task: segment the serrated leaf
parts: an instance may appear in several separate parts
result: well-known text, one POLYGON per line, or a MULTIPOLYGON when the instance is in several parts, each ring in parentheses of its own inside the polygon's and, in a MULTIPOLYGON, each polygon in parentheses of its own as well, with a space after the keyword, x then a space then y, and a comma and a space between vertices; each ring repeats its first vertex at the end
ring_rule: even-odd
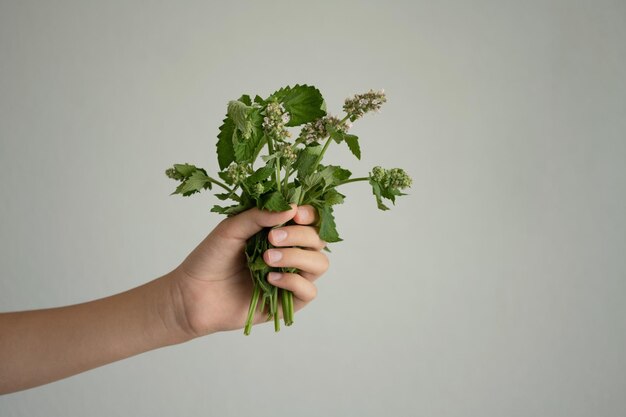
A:
POLYGON ((219 213, 220 214, 224 214, 230 217, 238 214, 252 207, 243 204, 239 204, 225 207, 217 205, 214 205, 211 210, 211 212, 219 213))
POLYGON ((357 157, 360 161, 361 156, 361 152, 360 147, 357 136, 350 134, 344 134, 344 139, 349 148, 353 155, 357 157))
POLYGON ((299 152, 298 157, 294 163, 293 167, 297 172, 297 176, 301 179, 308 175, 312 169, 315 162, 320 154, 323 147, 321 146, 307 146, 299 152))
POLYGON ((230 199, 237 201, 239 201, 240 200, 238 196, 234 193, 218 193, 214 195, 220 200, 223 201, 230 199))
POLYGON ((235 129, 235 125, 233 121, 230 117, 226 117, 223 121, 223 125, 219 127, 218 141, 216 145, 217 149, 218 165, 219 163, 220 170, 223 170, 235 161, 235 155, 233 141, 233 136, 235 129))
POLYGON ((237 100, 239 101, 247 105, 247 106, 251 106, 252 104, 252 103, 251 99, 249 95, 244 94, 237 100))
POLYGON ((289 193, 288 198, 289 203, 298 204, 300 201, 301 196, 302 192, 302 186, 298 186, 289 189, 289 193))
POLYGON ((334 128, 330 123, 325 123, 326 130, 329 134, 329 135, 335 142, 339 144, 340 143, 344 140, 344 133, 334 128))
POLYGON ((320 169, 319 173, 322 177, 325 184, 325 188, 330 186, 337 185, 342 181, 348 179, 351 175, 350 171, 341 167, 332 165, 326 166, 321 166, 320 164, 320 169))
POLYGON ((220 171, 219 173, 218 171, 218 176, 225 182, 229 185, 231 185, 233 184, 231 176, 225 171, 220 171))
POLYGON ((266 138, 262 128, 262 122, 263 118, 260 113, 260 109, 255 108, 250 114, 251 132, 250 137, 246 138, 243 137, 234 132, 233 139, 233 144, 235 161, 239 163, 252 163, 266 142, 266 138))
POLYGON ((370 178, 370 180, 369 181, 372 187, 372 191, 376 199, 377 205, 379 209, 385 211, 390 209, 387 206, 383 204, 382 199, 382 188, 379 183, 370 178))
POLYGON ((296 126, 313 121, 326 115, 325 102, 319 90, 313 86, 303 85, 296 85, 293 87, 284 87, 272 94, 268 100, 274 99, 283 103, 285 109, 290 115, 290 119, 286 126, 296 126))
POLYGON ((247 178, 246 177, 246 182, 250 185, 264 180, 271 176, 274 171, 274 161, 270 161, 268 164, 258 169, 247 178))
POLYGON ((186 163, 184 164, 174 164, 174 169, 185 178, 189 178, 198 168, 196 166, 186 163))
POLYGON ((304 178, 303 183, 306 187, 309 190, 317 186, 322 184, 325 180, 324 176, 319 172, 315 172, 308 175, 304 178))
POLYGON ((243 140, 248 140, 252 132, 251 114, 254 109, 250 106, 238 100, 232 100, 228 102, 227 111, 228 116, 234 123, 238 131, 241 132, 241 136, 243 140))
POLYGON ((184 196, 188 196, 207 188, 211 189, 211 182, 207 175, 200 171, 196 169, 190 177, 185 180, 178 186, 173 194, 181 194, 184 196))
POLYGON ((282 211, 286 211, 291 210, 291 207, 284 197, 281 192, 277 191, 273 191, 273 192, 265 194, 260 198, 261 204, 261 209, 277 212, 282 211))
POLYGON ((319 227, 319 235, 320 239, 328 243, 338 242, 343 240, 339 236, 337 231, 332 207, 328 205, 324 205, 317 208, 319 217, 318 229, 319 227))
POLYGON ((325 192, 322 198, 326 206, 327 205, 332 206, 334 205, 343 204, 345 197, 346 196, 340 193, 336 190, 337 189, 332 188, 325 192))

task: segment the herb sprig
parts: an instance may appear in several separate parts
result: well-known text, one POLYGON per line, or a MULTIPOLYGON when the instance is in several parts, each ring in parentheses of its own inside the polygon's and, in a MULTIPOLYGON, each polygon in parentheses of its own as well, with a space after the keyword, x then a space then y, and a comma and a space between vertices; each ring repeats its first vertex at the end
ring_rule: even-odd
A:
MULTIPOLYGON (((353 177, 350 171, 339 166, 321 164, 322 160, 331 143, 344 144, 357 159, 361 159, 361 149, 358 136, 348 133, 354 122, 369 112, 378 111, 386 101, 385 91, 369 91, 346 99, 343 108, 345 116, 340 119, 327 113, 325 101, 317 88, 305 84, 281 88, 266 99, 245 95, 228 103, 226 116, 219 130, 217 145, 218 179, 209 175, 205 169, 188 164, 177 164, 166 170, 166 175, 180 183, 172 194, 188 196, 216 186, 222 189, 216 196, 221 201, 231 201, 231 205, 216 205, 210 210, 230 217, 254 207, 270 211, 285 211, 291 209, 291 204, 315 206, 319 215, 317 226, 320 238, 327 243, 340 242, 332 207, 344 202, 345 196, 336 189, 351 182, 366 181, 371 185, 378 209, 389 210, 383 200, 388 200, 395 204, 396 197, 406 195, 401 191, 411 186, 412 180, 405 171, 399 168, 385 169, 376 165, 367 176, 353 177), (298 136, 292 140, 291 127, 302 126, 298 136), (268 151, 262 156, 263 149, 268 151)), ((281 305, 284 323, 288 326, 294 322, 293 294, 270 284, 267 279, 269 271, 298 272, 290 268, 271 268, 262 259, 263 252, 272 247, 267 238, 270 229, 264 229, 248 240, 245 251, 253 283, 253 293, 243 334, 249 335, 256 311, 267 312, 267 319, 274 321, 275 332, 280 330, 279 305, 281 305)))

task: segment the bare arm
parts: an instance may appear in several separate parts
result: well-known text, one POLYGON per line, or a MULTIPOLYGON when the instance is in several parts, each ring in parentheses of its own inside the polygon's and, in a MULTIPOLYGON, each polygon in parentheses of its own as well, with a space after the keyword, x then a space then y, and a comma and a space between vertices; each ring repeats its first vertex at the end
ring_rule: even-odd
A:
POLYGON ((292 219, 296 224, 273 230, 269 235, 270 242, 277 248, 266 251, 264 259, 270 266, 298 268, 299 273, 283 273, 271 284, 294 292, 294 309, 299 310, 316 296, 316 289, 313 282, 328 269, 328 259, 320 251, 324 245, 314 228, 309 225, 315 221, 316 211, 308 205, 286 212, 271 213, 253 209, 222 221, 190 254, 175 270, 146 284, 116 295, 80 304, 57 308, 0 314, 0 394, 17 391, 47 383, 156 348, 179 343, 215 332, 243 328, 252 291, 252 282, 246 265, 243 251, 247 239, 263 228, 282 224, 292 219))
POLYGON ((43 384, 156 348, 182 342, 189 339, 177 320, 175 305, 176 290, 171 276, 167 275, 141 286, 113 296, 85 303, 57 308, 0 314, 0 393, 11 392, 43 384))

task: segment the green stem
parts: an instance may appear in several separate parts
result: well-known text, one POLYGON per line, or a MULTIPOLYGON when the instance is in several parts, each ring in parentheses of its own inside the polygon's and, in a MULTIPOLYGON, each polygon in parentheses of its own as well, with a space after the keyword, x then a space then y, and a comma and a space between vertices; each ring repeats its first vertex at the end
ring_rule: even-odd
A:
MULTIPOLYGON (((280 168, 280 159, 276 157, 275 168, 275 180, 277 187, 277 191, 281 192, 280 168)), ((274 149, 273 142, 270 136, 268 134, 267 138, 267 142, 269 155, 273 155, 274 153, 274 149)))
POLYGON ((369 181, 370 178, 368 177, 357 177, 359 178, 354 178, 342 181, 338 183, 335 187, 349 183, 353 182, 362 181, 369 181))
POLYGON ((287 191, 288 183, 289 178, 291 174, 291 165, 287 165, 284 179, 283 190, 284 188, 286 192, 287 191))
POLYGON ((279 332, 280 330, 280 324, 278 312, 278 287, 274 287, 273 292, 273 304, 274 324, 275 332, 279 332))
POLYGON ((289 291, 282 289, 280 290, 281 294, 281 303, 283 315, 283 320, 286 326, 290 325, 289 324, 289 314, 288 293, 289 291))
MULTIPOLYGON (((332 140, 333 139, 329 136, 321 152, 318 156, 314 164, 313 164, 311 172, 314 172, 321 161, 324 155, 332 140)), ((339 125, 343 124, 350 117, 347 115, 337 124, 339 125)))
POLYGON ((235 191, 223 183, 211 177, 207 177, 210 181, 226 190, 227 191, 231 193, 235 191))
POLYGON ((247 318, 244 329, 244 334, 249 336, 251 329, 253 323, 254 315, 257 305, 259 297, 260 291, 260 287, 255 281, 253 293, 250 304, 247 318))
POLYGON ((285 324, 288 326, 292 325, 294 321, 294 315, 293 298, 293 294, 291 291, 287 291, 288 295, 287 299, 288 303, 288 311, 289 321, 285 324))

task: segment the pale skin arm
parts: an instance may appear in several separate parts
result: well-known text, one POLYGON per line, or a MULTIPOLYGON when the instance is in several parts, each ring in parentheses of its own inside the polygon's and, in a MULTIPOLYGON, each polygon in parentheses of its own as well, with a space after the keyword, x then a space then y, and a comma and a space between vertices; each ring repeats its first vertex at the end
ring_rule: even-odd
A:
MULTIPOLYGON (((243 251, 246 240, 264 227, 276 226, 293 219, 296 224, 275 229, 269 235, 270 242, 275 246, 283 248, 266 251, 264 258, 269 265, 298 268, 299 274, 282 274, 279 280, 271 281, 274 285, 294 292, 294 308, 299 310, 316 296, 315 280, 328 269, 328 259, 320 251, 324 246, 315 228, 308 226, 315 221, 315 210, 309 206, 294 207, 290 212, 271 213, 253 209, 222 221, 191 253, 177 268, 164 276, 120 294, 80 304, 57 308, 0 314, 0 394, 18 391, 54 381, 109 363, 164 346, 180 343, 216 332, 243 328, 252 291, 252 286, 243 251), (282 255, 280 260, 272 261, 269 254, 273 251, 282 255)), ((264 319, 257 313, 257 323, 264 319)))

